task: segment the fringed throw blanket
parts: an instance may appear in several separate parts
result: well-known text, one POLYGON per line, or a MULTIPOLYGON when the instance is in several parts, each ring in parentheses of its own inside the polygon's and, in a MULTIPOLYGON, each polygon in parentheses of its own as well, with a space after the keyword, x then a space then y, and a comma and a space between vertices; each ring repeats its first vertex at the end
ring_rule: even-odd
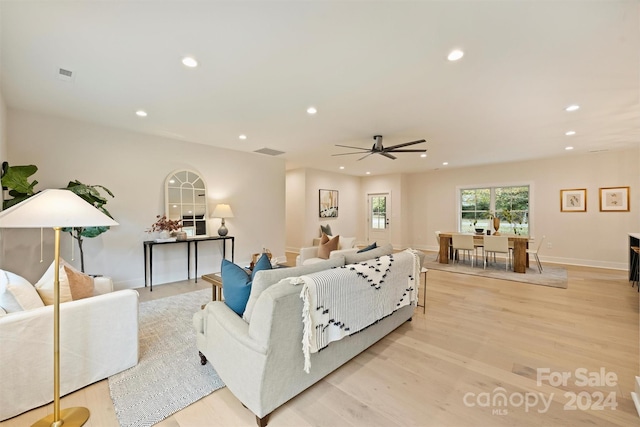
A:
POLYGON ((303 311, 302 316, 304 325, 303 342, 303 352, 305 359, 304 369, 308 373, 310 369, 310 353, 314 353, 324 348, 331 342, 356 333, 392 314, 401 307, 416 303, 420 277, 420 265, 418 255, 409 249, 403 252, 377 258, 368 261, 323 271, 294 279, 293 284, 303 284, 301 295, 303 302, 303 311))

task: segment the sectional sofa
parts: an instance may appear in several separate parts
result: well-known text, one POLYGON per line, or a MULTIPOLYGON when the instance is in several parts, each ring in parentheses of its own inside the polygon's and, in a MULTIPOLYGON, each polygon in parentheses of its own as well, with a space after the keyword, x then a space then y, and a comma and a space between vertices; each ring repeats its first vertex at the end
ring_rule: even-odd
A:
MULTIPOLYGON (((265 426, 272 411, 351 359, 411 318, 415 307, 414 301, 356 333, 330 343, 320 351, 310 354, 310 371, 305 373, 305 357, 302 348, 304 326, 302 321, 303 303, 300 286, 292 284, 293 277, 312 277, 330 270, 338 277, 347 274, 354 263, 362 263, 393 252, 390 245, 362 253, 353 253, 312 264, 298 267, 259 271, 255 276, 248 304, 242 318, 235 313, 221 301, 213 301, 195 314, 193 320, 197 335, 197 347, 200 352, 203 364, 209 361, 230 390, 246 407, 254 413, 259 426, 265 426)), ((413 254, 402 253, 392 255, 398 259, 411 255, 411 262, 419 263, 416 268, 407 268, 394 280, 403 281, 405 288, 407 277, 418 277, 424 255, 419 252, 419 262, 413 254)))

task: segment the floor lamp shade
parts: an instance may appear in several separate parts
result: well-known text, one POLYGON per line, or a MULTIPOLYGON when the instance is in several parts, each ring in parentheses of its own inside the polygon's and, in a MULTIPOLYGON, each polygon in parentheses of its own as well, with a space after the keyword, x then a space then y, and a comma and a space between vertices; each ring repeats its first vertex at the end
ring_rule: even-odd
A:
POLYGON ((70 190, 49 189, 38 193, 31 197, 5 210, 0 213, 0 228, 22 228, 67 227, 110 226, 115 226, 119 224, 70 190))
POLYGON ((54 388, 53 392, 54 412, 35 422, 33 426, 73 427, 85 424, 90 415, 88 408, 77 407, 60 410, 60 312, 59 271, 60 233, 62 228, 69 227, 112 226, 119 225, 116 221, 103 213, 70 190, 50 189, 38 193, 0 213, 0 228, 53 228, 55 233, 54 248, 54 316, 53 320, 54 388))

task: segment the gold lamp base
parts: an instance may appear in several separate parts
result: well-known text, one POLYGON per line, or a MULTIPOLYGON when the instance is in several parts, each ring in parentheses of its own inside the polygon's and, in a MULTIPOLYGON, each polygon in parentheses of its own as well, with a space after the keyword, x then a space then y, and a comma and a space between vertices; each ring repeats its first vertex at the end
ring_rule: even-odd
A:
POLYGON ((34 423, 31 427, 79 427, 84 425, 89 418, 90 414, 89 409, 82 407, 71 407, 73 408, 62 409, 60 412, 60 421, 54 421, 54 414, 50 414, 34 423))

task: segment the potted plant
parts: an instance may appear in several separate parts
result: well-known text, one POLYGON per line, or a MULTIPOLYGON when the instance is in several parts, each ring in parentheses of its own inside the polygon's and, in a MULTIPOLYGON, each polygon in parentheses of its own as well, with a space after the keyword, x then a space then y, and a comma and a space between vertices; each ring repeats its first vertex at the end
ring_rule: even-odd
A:
MULTIPOLYGON (((68 182, 66 189, 70 190, 109 217, 113 218, 104 205, 108 202, 107 198, 102 196, 100 190, 104 191, 108 195, 113 198, 113 193, 107 188, 101 185, 90 185, 84 184, 77 180, 68 182)), ((83 238, 93 238, 107 231, 111 227, 105 226, 97 227, 83 227, 63 228, 62 232, 69 232, 72 237, 77 241, 80 253, 81 271, 84 272, 83 238)))
MULTIPOLYGON (((3 209, 6 209, 36 194, 36 192, 34 188, 38 181, 29 182, 29 177, 35 174, 38 169, 36 165, 29 165, 9 166, 7 162, 3 162, 2 167, 1 181, 3 192, 3 209), (5 194, 5 189, 7 193, 12 198, 7 198, 5 194)), ((107 202, 107 198, 101 195, 100 190, 106 192, 109 196, 114 197, 113 193, 105 187, 100 185, 88 185, 75 180, 69 182, 65 189, 70 190, 102 212, 106 215, 112 218, 111 214, 107 210, 104 206, 107 202)), ((104 225, 103 227, 85 227, 63 228, 62 232, 68 232, 78 243, 80 253, 81 271, 85 273, 84 263, 83 238, 94 238, 110 229, 104 225)))

